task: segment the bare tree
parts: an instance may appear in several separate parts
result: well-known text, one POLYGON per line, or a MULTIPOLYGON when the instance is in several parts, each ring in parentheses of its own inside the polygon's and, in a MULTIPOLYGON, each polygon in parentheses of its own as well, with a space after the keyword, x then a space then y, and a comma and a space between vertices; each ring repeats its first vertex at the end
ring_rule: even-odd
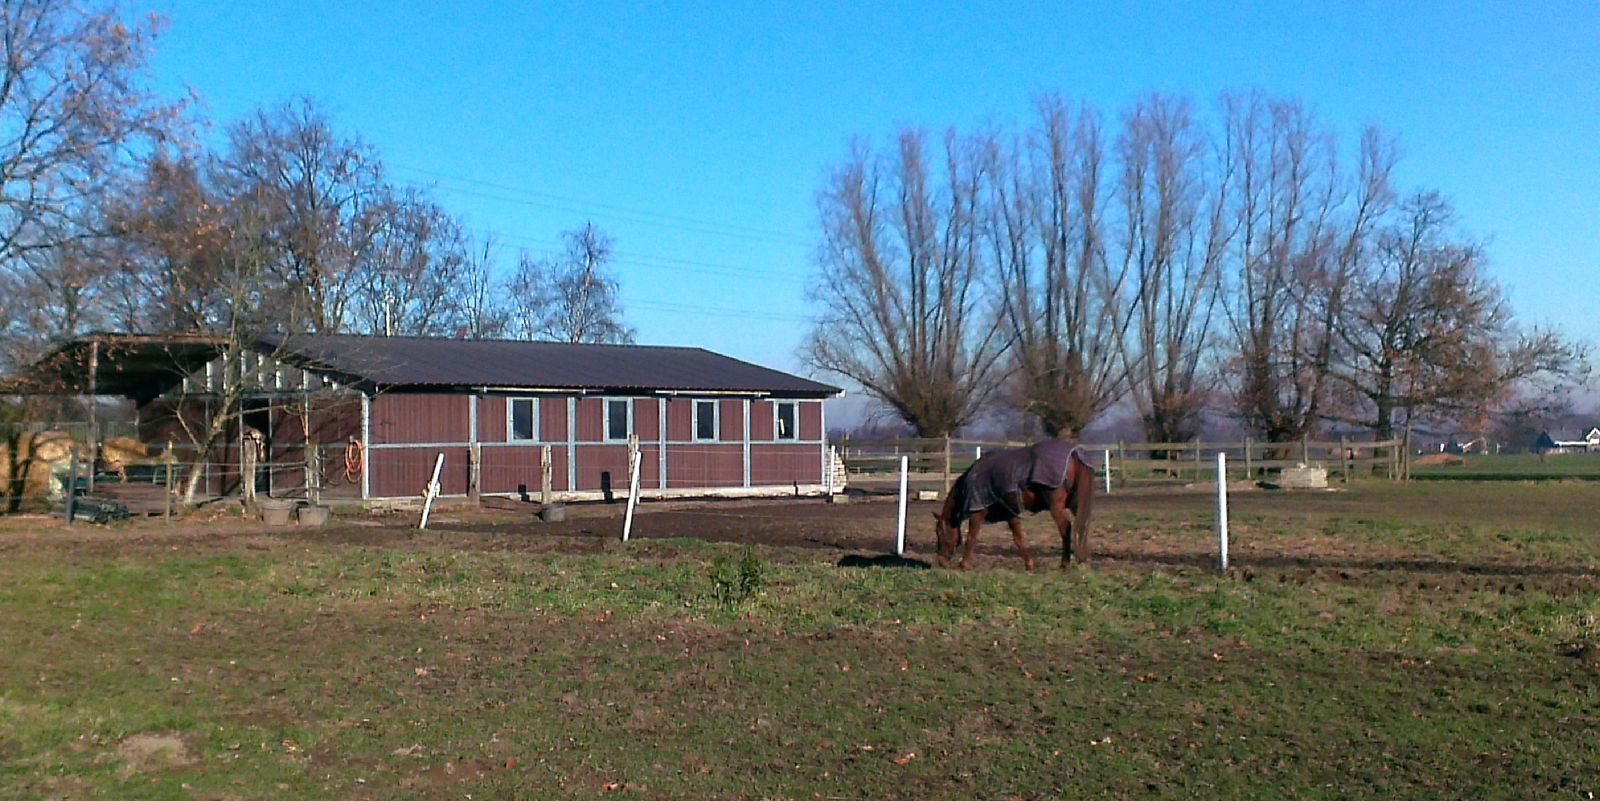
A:
POLYGON ((1321 418, 1329 397, 1329 374, 1335 346, 1335 324, 1371 229, 1391 202, 1388 178, 1394 159, 1391 146, 1372 129, 1361 140, 1358 170, 1353 177, 1340 171, 1336 140, 1300 103, 1252 94, 1224 98, 1224 173, 1230 176, 1225 224, 1236 230, 1229 253, 1229 279, 1224 305, 1235 342, 1231 362, 1235 411, 1246 424, 1274 442, 1290 441, 1309 433, 1321 418))
POLYGON ((524 337, 576 343, 632 343, 635 331, 624 323, 619 297, 620 285, 608 267, 614 255, 612 239, 590 222, 581 228, 563 233, 567 249, 560 257, 539 259, 523 253, 512 283, 512 316, 514 328, 524 337))
POLYGON ((989 226, 1002 293, 1002 307, 1014 365, 1013 406, 1036 417, 1048 435, 1072 438, 1124 394, 1128 367, 1121 357, 1132 305, 1123 296, 1128 264, 1111 265, 1105 231, 1109 190, 1100 118, 1088 108, 1075 111, 1057 97, 1040 101, 1040 118, 1024 159, 1015 147, 992 170, 995 224, 989 226))
POLYGON ((1208 184, 1204 163, 1208 151, 1206 137, 1196 122, 1188 100, 1152 94, 1126 112, 1117 148, 1121 170, 1120 193, 1124 236, 1120 245, 1136 288, 1130 348, 1124 354, 1130 377, 1130 387, 1148 440, 1156 442, 1185 441, 1197 436, 1211 388, 1204 373, 1210 335, 1219 298, 1217 290, 1222 262, 1233 230, 1223 220, 1228 184, 1225 173, 1208 184))
POLYGON ((385 187, 370 210, 372 230, 370 246, 358 256, 350 314, 352 327, 360 332, 385 336, 408 335, 434 336, 451 334, 457 327, 459 295, 469 267, 468 241, 459 224, 449 212, 416 189, 385 187))
POLYGON ((92 296, 106 284, 106 265, 87 241, 101 235, 98 200, 121 176, 130 154, 176 127, 181 107, 158 100, 141 85, 159 21, 128 24, 115 7, 92 8, 62 0, 0 0, 0 192, 0 282, 7 303, 29 311, 10 320, 0 334, 22 358, 35 354, 42 338, 72 334, 98 310, 92 296))
POLYGON ((292 328, 332 334, 344 328, 362 276, 359 266, 374 245, 388 195, 381 164, 375 152, 358 138, 340 136, 322 111, 311 100, 303 99, 260 111, 230 127, 228 154, 221 160, 218 181, 225 195, 256 205, 270 232, 259 241, 266 250, 267 266, 279 286, 292 290, 284 310, 292 328))
POLYGON ((467 339, 487 339, 505 336, 509 333, 511 324, 511 311, 506 299, 510 293, 494 275, 496 240, 492 235, 488 235, 479 243, 468 243, 466 262, 459 287, 458 312, 454 336, 467 339))
POLYGON ((947 435, 971 419, 1002 378, 999 358, 1005 342, 991 308, 980 235, 986 155, 981 144, 949 135, 944 140, 943 171, 931 169, 921 132, 903 131, 894 157, 881 157, 862 147, 831 175, 818 201, 823 240, 819 255, 821 277, 808 293, 822 311, 805 345, 804 357, 812 367, 853 380, 926 437, 947 435))

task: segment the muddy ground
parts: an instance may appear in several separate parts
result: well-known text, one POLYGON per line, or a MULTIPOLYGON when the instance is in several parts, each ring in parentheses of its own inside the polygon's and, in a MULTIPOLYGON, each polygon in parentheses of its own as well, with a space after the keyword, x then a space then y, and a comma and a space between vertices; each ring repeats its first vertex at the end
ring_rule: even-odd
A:
MULTIPOLYGON (((1429 582, 1448 575, 1515 581, 1520 578, 1593 581, 1599 549, 1581 537, 1547 553, 1508 545, 1506 532, 1533 531, 1536 539, 1592 527, 1600 543, 1600 489, 1589 485, 1394 485, 1373 483, 1346 490, 1296 492, 1257 490, 1231 493, 1231 559, 1235 572, 1247 577, 1261 571, 1343 580, 1374 573, 1386 574, 1385 583, 1416 575, 1429 582)), ((621 548, 624 503, 567 505, 565 522, 539 522, 534 505, 513 509, 453 505, 437 510, 427 532, 417 531, 415 512, 337 516, 327 528, 271 528, 243 519, 233 506, 204 509, 181 521, 145 519, 110 527, 79 525, 67 530, 56 520, 39 516, 0 518, 0 550, 47 542, 101 555, 155 548, 229 549, 285 540, 406 549, 443 547, 536 553, 587 553, 621 548)), ((820 499, 692 500, 645 502, 637 510, 630 549, 645 557, 698 558, 680 548, 657 549, 652 541, 685 540, 758 546, 766 559, 790 562, 856 563, 894 553, 897 506, 893 498, 855 497, 847 503, 826 503, 820 499)), ((1216 570, 1215 490, 1203 488, 1120 491, 1097 498, 1091 527, 1095 566, 1114 570, 1216 570)), ((932 561, 934 501, 909 503, 905 557, 913 564, 932 561)), ((988 526, 979 541, 977 569, 1021 570, 1022 561, 1005 526, 988 526)), ((1061 555, 1061 541, 1047 515, 1027 518, 1024 529, 1041 567, 1055 567, 1061 555)))

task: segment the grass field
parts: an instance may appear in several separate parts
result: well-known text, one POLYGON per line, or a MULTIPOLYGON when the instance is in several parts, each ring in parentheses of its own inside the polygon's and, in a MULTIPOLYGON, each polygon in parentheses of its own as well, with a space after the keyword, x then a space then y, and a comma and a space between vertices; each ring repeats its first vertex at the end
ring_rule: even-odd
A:
POLYGON ((1418 465, 1413 468, 1413 477, 1425 480, 1464 479, 1476 481, 1505 480, 1515 481, 1576 479, 1600 481, 1600 454, 1574 453, 1545 455, 1535 454, 1475 455, 1466 456, 1464 465, 1426 467, 1418 465))
MULTIPOLYGON (((602 516, 549 536, 524 524, 460 513, 439 532, 411 533, 398 518, 359 520, 320 533, 274 532, 228 519, 66 532, 39 518, 0 521, 0 798, 233 799, 432 798, 1116 798, 1579 797, 1600 790, 1599 485, 1370 484, 1342 494, 1240 494, 1233 526, 1238 567, 1226 578, 1204 567, 1213 549, 1206 496, 1113 494, 1100 507, 1101 560, 1089 569, 1023 574, 1001 531, 990 533, 979 572, 835 568, 846 546, 752 547, 679 538, 615 543, 602 516)), ((891 505, 856 505, 863 531, 880 531, 891 505)), ((749 513, 775 526, 803 505, 783 504, 749 513)), ((1049 540, 1038 519, 1029 522, 1036 548, 1049 540)))

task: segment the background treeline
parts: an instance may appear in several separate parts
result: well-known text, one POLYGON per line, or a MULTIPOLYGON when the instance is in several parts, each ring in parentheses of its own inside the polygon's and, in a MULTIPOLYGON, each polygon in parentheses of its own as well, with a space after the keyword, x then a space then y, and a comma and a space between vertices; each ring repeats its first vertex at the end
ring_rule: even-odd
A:
POLYGON ((805 350, 812 366, 856 381, 922 436, 943 436, 986 415, 1024 419, 1045 434, 1073 435, 1115 410, 1133 409, 1149 441, 1192 440, 1209 415, 1226 415, 1264 439, 1286 442, 1328 427, 1367 429, 1383 440, 1414 424, 1474 431, 1551 412, 1588 376, 1587 349, 1546 328, 1518 326, 1499 285, 1488 276, 1483 246, 1460 229, 1448 198, 1437 190, 1396 188, 1392 179, 1399 149, 1385 133, 1370 128, 1345 141, 1298 100, 1247 93, 1225 96, 1202 112, 1190 98, 1151 94, 1112 116, 1053 97, 1041 100, 1030 123, 932 138, 920 130, 903 130, 883 148, 861 143, 831 173, 818 198, 823 240, 814 297, 823 312, 805 350))
POLYGON ((217 123, 204 119, 192 104, 159 97, 143 87, 159 21, 131 22, 115 8, 97 10, 57 0, 0 1, 0 30, 6 57, 0 69, 0 371, 26 362, 51 344, 85 331, 196 332, 243 335, 269 331, 626 341, 633 333, 621 321, 609 236, 589 224, 565 233, 566 252, 548 258, 521 253, 514 265, 493 266, 502 255, 490 237, 476 236, 426 189, 391 180, 377 151, 358 137, 341 131, 315 103, 305 99, 269 105, 239 120, 217 123))

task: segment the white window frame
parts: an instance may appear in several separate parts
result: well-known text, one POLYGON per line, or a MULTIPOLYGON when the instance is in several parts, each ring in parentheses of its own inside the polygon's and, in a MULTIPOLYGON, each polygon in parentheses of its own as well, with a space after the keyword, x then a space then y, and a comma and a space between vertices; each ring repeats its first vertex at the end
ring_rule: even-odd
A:
POLYGON ((691 432, 693 442, 716 442, 721 441, 720 432, 720 402, 714 399, 694 399, 691 418, 692 427, 691 432), (703 402, 711 404, 712 412, 712 436, 708 438, 700 437, 700 406, 703 402))
POLYGON ((799 441, 800 410, 800 400, 782 400, 773 402, 773 441, 799 441), (786 404, 793 408, 793 428, 785 437, 782 430, 780 408, 786 404))
POLYGON ((634 404, 632 398, 607 397, 602 399, 602 439, 606 442, 627 442, 635 430, 634 419, 634 404), (624 403, 627 417, 626 431, 621 438, 612 437, 610 424, 611 404, 615 402, 624 403))
POLYGON ((505 408, 505 442, 540 442, 540 437, 539 419, 540 415, 540 399, 535 397, 507 397, 505 408), (513 407, 516 402, 527 401, 531 407, 531 438, 518 438, 515 433, 513 407))

